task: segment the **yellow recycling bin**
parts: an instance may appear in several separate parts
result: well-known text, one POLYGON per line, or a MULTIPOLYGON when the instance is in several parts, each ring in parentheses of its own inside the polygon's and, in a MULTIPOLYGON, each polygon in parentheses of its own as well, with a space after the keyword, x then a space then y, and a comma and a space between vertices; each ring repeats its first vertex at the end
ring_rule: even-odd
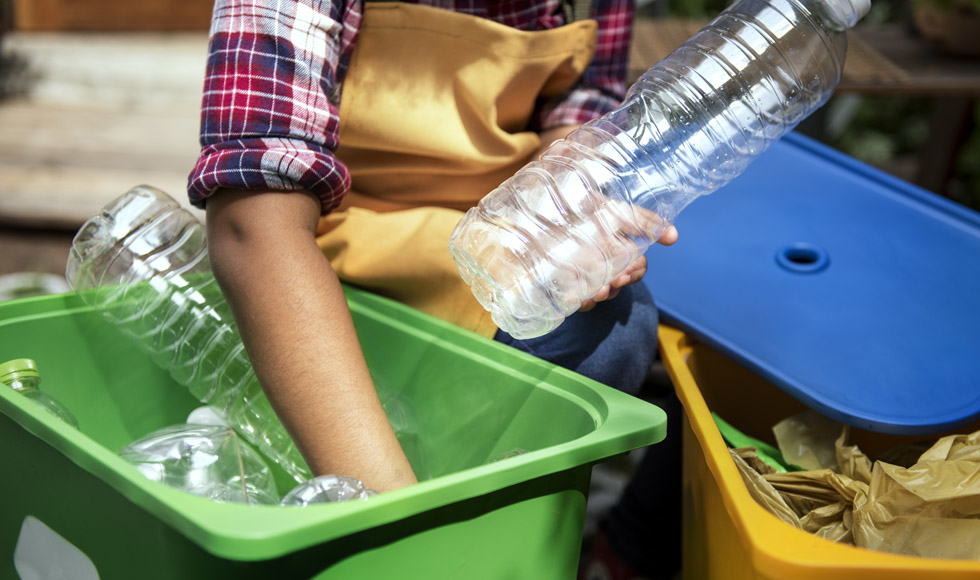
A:
MULTIPOLYGON (((784 418, 806 410, 805 406, 748 370, 675 328, 660 326, 660 345, 663 360, 685 411, 683 426, 683 471, 684 485, 683 570, 685 580, 711 579, 856 580, 923 580, 980 578, 980 561, 950 560, 906 556, 869 550, 829 541, 793 527, 774 516, 752 498, 710 413, 715 412, 750 436, 772 443, 771 427, 784 418)), ((922 439, 918 437, 889 435, 852 428, 852 440, 870 456, 897 445, 922 439)), ((957 430, 964 433, 978 429, 976 425, 957 430)))

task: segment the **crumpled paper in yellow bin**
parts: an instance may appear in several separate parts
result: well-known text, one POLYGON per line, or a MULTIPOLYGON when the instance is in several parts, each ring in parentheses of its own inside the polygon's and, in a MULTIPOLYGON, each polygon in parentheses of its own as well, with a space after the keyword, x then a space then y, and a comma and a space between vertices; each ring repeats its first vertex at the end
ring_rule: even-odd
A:
MULTIPOLYGON (((980 431, 970 434, 946 436, 938 440, 907 467, 879 460, 873 462, 855 446, 848 444, 849 428, 832 422, 812 411, 785 420, 774 428, 780 450, 788 460, 807 469, 780 473, 759 459, 752 448, 731 449, 731 453, 753 498, 777 517, 789 524, 827 539, 879 551, 935 558, 980 559, 980 431)), ((901 457, 899 450, 888 457, 901 457)))

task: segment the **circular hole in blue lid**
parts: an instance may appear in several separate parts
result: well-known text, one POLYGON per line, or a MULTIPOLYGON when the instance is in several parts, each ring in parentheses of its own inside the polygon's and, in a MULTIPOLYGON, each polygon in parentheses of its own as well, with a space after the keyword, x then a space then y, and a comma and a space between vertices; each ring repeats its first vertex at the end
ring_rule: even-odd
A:
POLYGON ((829 263, 829 255, 821 246, 807 242, 796 242, 783 247, 776 254, 776 261, 783 269, 798 273, 814 273, 825 269, 829 263))

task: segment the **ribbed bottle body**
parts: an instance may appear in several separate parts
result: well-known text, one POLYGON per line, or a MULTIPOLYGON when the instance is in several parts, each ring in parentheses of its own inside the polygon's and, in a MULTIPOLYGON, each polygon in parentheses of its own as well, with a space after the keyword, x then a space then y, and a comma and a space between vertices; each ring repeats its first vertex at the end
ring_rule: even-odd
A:
POLYGON ((665 221, 672 222, 683 208, 698 196, 710 193, 734 179, 760 154, 828 100, 839 81, 846 51, 846 33, 827 27, 827 20, 801 3, 790 0, 741 0, 643 75, 632 86, 623 106, 593 122, 631 149, 645 186, 634 191, 632 199, 638 206, 660 212, 665 221))
POLYGON ((827 101, 839 81, 846 51, 845 29, 859 18, 861 9, 844 0, 802 2, 795 0, 740 0, 634 83, 622 105, 552 144, 540 158, 530 163, 468 211, 451 236, 450 251, 464 280, 499 327, 517 338, 533 338, 550 332, 649 248, 692 200, 714 191, 739 175, 760 153, 827 101))
POLYGON ((200 401, 220 410, 228 422, 253 446, 300 482, 313 476, 269 404, 255 376, 228 305, 211 272, 203 225, 168 196, 151 187, 140 186, 125 194, 83 225, 74 239, 67 276, 83 299, 134 341, 200 401))

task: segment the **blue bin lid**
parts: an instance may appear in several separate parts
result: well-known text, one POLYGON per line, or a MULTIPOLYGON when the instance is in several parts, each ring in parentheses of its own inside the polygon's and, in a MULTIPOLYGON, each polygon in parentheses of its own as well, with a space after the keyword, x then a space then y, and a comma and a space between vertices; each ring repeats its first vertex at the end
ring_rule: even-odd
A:
POLYGON ((649 268, 645 280, 661 311, 662 319, 737 361, 816 410, 853 426, 894 434, 930 434, 963 426, 980 415, 980 214, 869 167, 802 136, 791 134, 774 144, 729 185, 690 204, 675 221, 681 235, 674 247, 653 246, 647 253, 649 268))

